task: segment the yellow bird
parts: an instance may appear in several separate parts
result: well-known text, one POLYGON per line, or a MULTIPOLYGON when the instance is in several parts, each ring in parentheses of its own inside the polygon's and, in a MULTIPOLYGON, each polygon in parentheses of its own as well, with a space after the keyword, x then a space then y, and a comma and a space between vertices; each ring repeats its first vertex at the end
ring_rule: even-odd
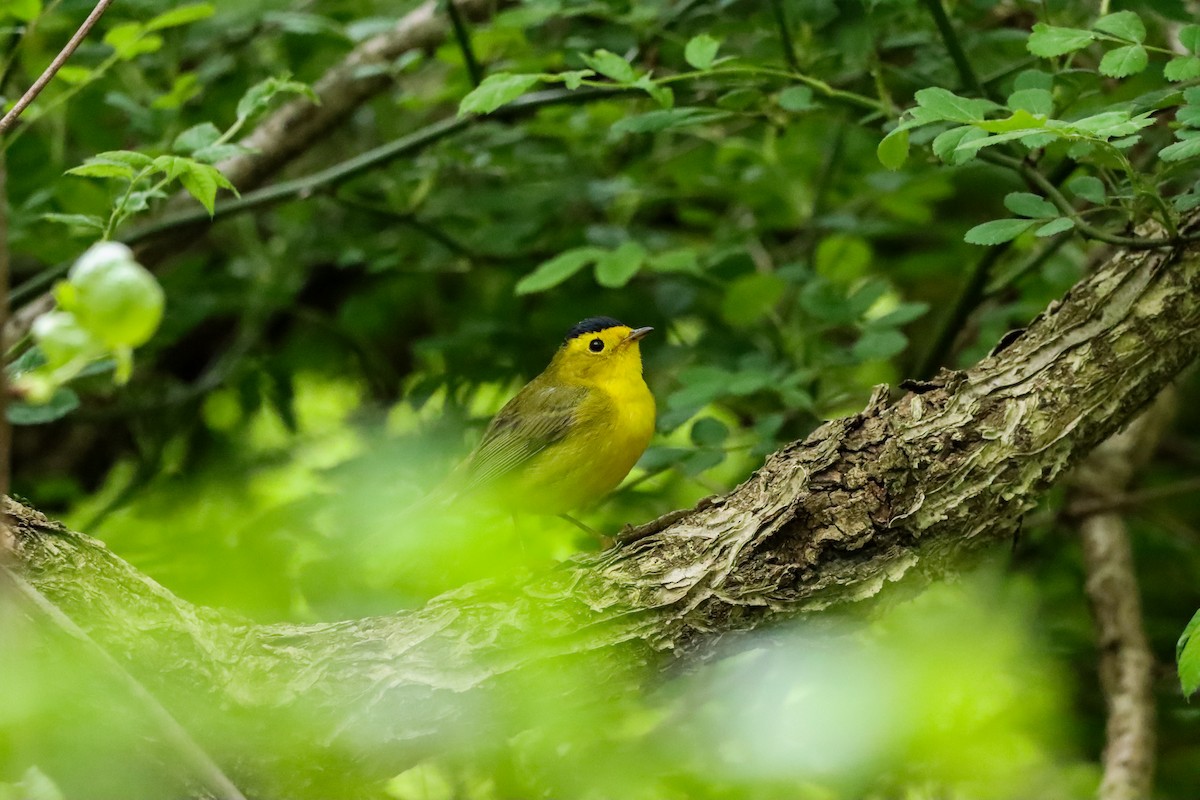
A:
POLYGON ((655 428, 655 401, 643 378, 639 341, 653 329, 648 326, 634 329, 608 317, 592 317, 573 326, 547 368, 522 388, 491 421, 481 442, 458 471, 460 493, 482 491, 494 502, 512 511, 562 515, 595 502, 613 490, 629 472, 646 448, 655 428))

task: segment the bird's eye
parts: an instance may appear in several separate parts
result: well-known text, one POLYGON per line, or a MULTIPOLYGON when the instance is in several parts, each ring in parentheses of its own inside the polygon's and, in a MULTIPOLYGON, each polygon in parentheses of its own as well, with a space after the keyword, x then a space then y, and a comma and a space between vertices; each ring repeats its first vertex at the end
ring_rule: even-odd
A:
POLYGON ((597 353, 602 351, 604 348, 604 342, 599 338, 595 338, 590 341, 589 345, 589 349, 593 352, 597 353))

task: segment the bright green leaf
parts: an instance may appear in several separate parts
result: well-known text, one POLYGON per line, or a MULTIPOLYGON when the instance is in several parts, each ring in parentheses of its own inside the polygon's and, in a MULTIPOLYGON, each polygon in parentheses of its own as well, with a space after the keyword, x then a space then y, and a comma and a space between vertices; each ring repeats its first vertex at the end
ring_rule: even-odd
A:
POLYGON ((1033 69, 1027 69, 1018 74, 1014 81, 1014 91, 1019 91, 1029 89, 1040 89, 1052 92, 1054 79, 1051 74, 1041 70, 1033 69))
POLYGON ((721 305, 721 316, 731 325, 738 327, 750 327, 759 321, 771 311, 782 297, 785 287, 785 281, 773 274, 754 273, 737 279, 727 286, 721 305))
POLYGON ((237 118, 242 122, 267 106, 274 97, 280 94, 299 94, 304 96, 314 104, 319 104, 319 99, 310 86, 301 82, 291 80, 284 77, 271 77, 259 82, 248 89, 238 102, 236 109, 237 118))
POLYGON ((966 123, 982 120, 985 114, 998 108, 997 104, 985 99, 963 98, 941 87, 931 87, 917 91, 915 97, 920 107, 933 116, 932 120, 945 120, 966 123))
POLYGON ((1030 88, 1015 91, 1009 97, 1007 102, 1010 109, 1025 111, 1031 114, 1048 117, 1053 114, 1054 101, 1050 91, 1039 88, 1030 88))
POLYGON ((1075 227, 1074 221, 1068 217, 1059 217, 1041 226, 1034 231, 1036 237, 1045 237, 1052 236, 1071 229, 1075 227))
POLYGON ((523 94, 539 82, 540 78, 535 74, 515 74, 502 72, 489 75, 461 100, 458 111, 459 116, 467 114, 488 114, 505 105, 523 94))
POLYGON ((42 219, 51 222, 55 222, 79 228, 95 229, 102 232, 106 226, 106 221, 99 216, 80 214, 47 213, 42 215, 42 219))
POLYGON ((0 4, 0 21, 9 18, 24 22, 31 22, 41 14, 42 8, 41 0, 3 0, 0 4))
POLYGON ((135 171, 127 165, 99 162, 90 162, 67 170, 66 174, 83 177, 110 178, 131 179, 135 171))
POLYGON ((598 285, 608 288, 619 288, 627 284, 637 273, 645 262, 647 253, 642 245, 633 241, 627 241, 615 249, 599 257, 595 264, 595 277, 598 285))
POLYGON ((961 144, 987 137, 987 133, 974 126, 966 125, 944 131, 935 138, 932 144, 934 154, 945 163, 956 164, 963 163, 971 158, 974 154, 968 150, 957 150, 961 144))
POLYGON ((1178 38, 1181 45, 1193 54, 1200 54, 1200 25, 1194 24, 1181 26, 1178 33, 1178 38))
POLYGON ((852 354, 859 361, 886 359, 896 355, 904 350, 908 344, 908 338, 901 332, 894 329, 868 329, 852 347, 852 354))
POLYGON ((968 230, 963 239, 968 243, 980 245, 995 245, 1011 240, 1030 229, 1036 223, 1027 219, 999 219, 980 224, 968 230))
POLYGON ((881 164, 890 170, 898 170, 904 164, 908 157, 909 147, 909 135, 907 129, 896 129, 883 138, 877 147, 877 157, 881 164))
POLYGON ((631 64, 620 56, 607 50, 601 49, 590 55, 581 54, 582 60, 594 71, 618 83, 625 84, 631 84, 637 79, 637 75, 631 64))
POLYGON ((1050 218, 1058 215, 1059 211, 1051 202, 1035 194, 1027 192, 1013 192, 1006 195, 1004 202, 1005 207, 1011 212, 1020 216, 1031 218, 1050 218))
POLYGON ((1200 57, 1194 56, 1180 56, 1172 59, 1164 66, 1163 73, 1168 80, 1175 82, 1200 78, 1200 57))
POLYGON ((1133 11, 1120 11, 1100 17, 1093 25, 1093 30, 1103 32, 1124 39, 1139 43, 1145 40, 1146 34, 1146 29, 1142 19, 1133 11))
POLYGON ((604 249, 592 246, 584 246, 565 251, 539 265, 535 270, 524 277, 516 284, 515 292, 518 296, 540 292, 562 283, 587 265, 594 262, 607 253, 604 249))
POLYGON ((711 68, 718 52, 720 44, 718 40, 707 34, 701 34, 689 40, 685 48, 684 57, 688 64, 698 70, 707 70, 711 68))
POLYGON ((209 146, 216 142, 221 136, 220 130, 210 122, 204 122, 189 128, 178 135, 171 146, 176 152, 187 153, 209 146))
POLYGON ((1099 70, 1101 74, 1111 77, 1126 77, 1142 71, 1148 66, 1148 53, 1142 45, 1130 45, 1111 50, 1105 54, 1100 63, 1099 70))
POLYGON ((1200 137, 1182 140, 1163 148, 1158 154, 1161 161, 1172 162, 1179 161, 1200 156, 1200 137))
POLYGON ((208 3, 179 6, 164 12, 150 19, 146 24, 146 30, 153 31, 184 25, 211 17, 215 12, 214 6, 208 3))
POLYGON ((1200 611, 1197 611, 1186 627, 1178 641, 1176 651, 1179 675, 1184 696, 1190 696, 1200 689, 1200 611))
POLYGON ((179 176, 179 180, 187 191, 201 203, 211 216, 214 212, 216 195, 219 188, 233 189, 232 185, 224 175, 213 166, 192 161, 179 176))
POLYGON ((1035 23, 1027 44, 1028 51, 1034 55, 1041 57, 1054 57, 1064 55, 1086 47, 1094 40, 1095 34, 1089 31, 1048 25, 1044 23, 1035 23))

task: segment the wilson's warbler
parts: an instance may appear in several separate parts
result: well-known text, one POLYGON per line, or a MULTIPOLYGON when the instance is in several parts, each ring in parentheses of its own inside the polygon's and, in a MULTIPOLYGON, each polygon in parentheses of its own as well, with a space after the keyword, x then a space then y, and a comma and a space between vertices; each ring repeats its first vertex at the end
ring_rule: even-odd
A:
POLYGON ((642 455, 655 429, 655 401, 643 379, 639 341, 653 329, 649 327, 633 329, 609 317, 593 317, 573 326, 547 368, 522 388, 491 421, 482 440, 457 473, 458 493, 481 491, 507 510, 559 515, 592 504, 614 489, 642 455))

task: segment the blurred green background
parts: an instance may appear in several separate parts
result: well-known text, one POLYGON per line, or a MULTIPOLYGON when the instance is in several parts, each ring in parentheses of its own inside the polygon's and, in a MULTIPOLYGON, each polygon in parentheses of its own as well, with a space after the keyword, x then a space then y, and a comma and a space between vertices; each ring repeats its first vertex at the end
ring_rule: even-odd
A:
MULTIPOLYGON (((980 162, 944 167, 927 153, 932 134, 913 133, 913 156, 900 171, 885 170, 875 152, 889 115, 837 103, 785 76, 787 37, 799 72, 900 109, 923 87, 960 85, 925 3, 914 0, 638 1, 527 0, 469 27, 473 54, 488 72, 546 73, 583 68, 582 55, 604 48, 659 76, 688 72, 685 45, 708 33, 736 63, 780 72, 706 74, 673 84, 676 106, 703 111, 664 122, 644 92, 557 104, 506 119, 483 118, 347 182, 216 222, 199 237, 168 235, 152 263, 167 295, 165 320, 124 388, 100 374, 77 383, 82 406, 60 420, 15 430, 13 493, 92 536, 185 599, 265 621, 342 619, 409 608, 472 580, 535 571, 596 544, 564 521, 464 515, 415 521, 407 510, 469 451, 494 411, 547 363, 569 325, 598 313, 657 330, 643 345, 646 378, 659 402, 658 435, 622 489, 582 519, 609 532, 734 487, 780 445, 862 407, 872 387, 971 363, 1061 295, 1102 256, 1094 244, 1023 236, 999 253, 962 242, 967 228, 1004 215, 1004 195, 1026 188, 1014 174, 980 162), (538 292, 517 284, 554 256, 586 246, 624 254, 618 278, 585 267, 538 292), (985 287, 958 324, 951 314, 980 259, 993 259, 985 287)), ((1075 532, 1043 512, 1013 546, 959 579, 873 616, 765 631, 724 648, 721 657, 683 675, 629 678, 643 689, 622 703, 563 718, 531 692, 519 715, 526 732, 486 749, 451 747, 386 783, 338 789, 346 796, 409 798, 1080 798, 1094 796, 1105 714, 1075 532)), ((79 71, 50 85, 6 150, 15 306, 34 298, 49 269, 78 257, 99 232, 49 215, 108 215, 121 183, 63 174, 103 150, 169 153, 178 134, 206 121, 226 130, 246 89, 271 76, 312 84, 364 39, 385 30, 417 4, 366 0, 217 0, 202 20, 161 31, 158 45, 112 63, 103 32, 174 7, 164 0, 117 2, 71 62, 79 71)), ((0 633, 7 666, 0 716, 0 797, 179 797, 182 790, 166 755, 141 753, 142 721, 96 676, 80 676, 53 635, 9 614, 0 633)), ((1130 508, 1129 517, 1156 669, 1160 760, 1155 797, 1190 800, 1200 785, 1200 713, 1182 697, 1174 667, 1174 643, 1200 601, 1200 506, 1186 493, 1130 508)), ((975 71, 1002 97, 1028 69, 1050 71, 1064 111, 1112 106, 1164 88, 1161 64, 1123 81, 1098 74, 1098 52, 1054 64, 1031 57, 1024 44, 1035 21, 1084 26, 1097 14, 1091 3, 946 1, 975 71)), ((454 39, 386 65, 390 86, 298 157, 279 178, 299 178, 454 115, 473 83, 454 39)), ((12 98, 38 74, 92 5, 83 1, 0 4, 11 42, 3 92, 12 98)), ((1192 416, 1200 386, 1193 372, 1181 382, 1181 413, 1140 483, 1173 487, 1200 465, 1200 430, 1192 416)), ((1159 44, 1191 18, 1183 0, 1111 3, 1139 13, 1159 44)), ((150 197, 117 238, 153 217, 166 199, 150 197)), ((1198 178, 1186 161, 1162 185, 1180 192, 1198 178)), ((1161 124, 1138 147, 1151 153, 1173 139, 1161 124)))

